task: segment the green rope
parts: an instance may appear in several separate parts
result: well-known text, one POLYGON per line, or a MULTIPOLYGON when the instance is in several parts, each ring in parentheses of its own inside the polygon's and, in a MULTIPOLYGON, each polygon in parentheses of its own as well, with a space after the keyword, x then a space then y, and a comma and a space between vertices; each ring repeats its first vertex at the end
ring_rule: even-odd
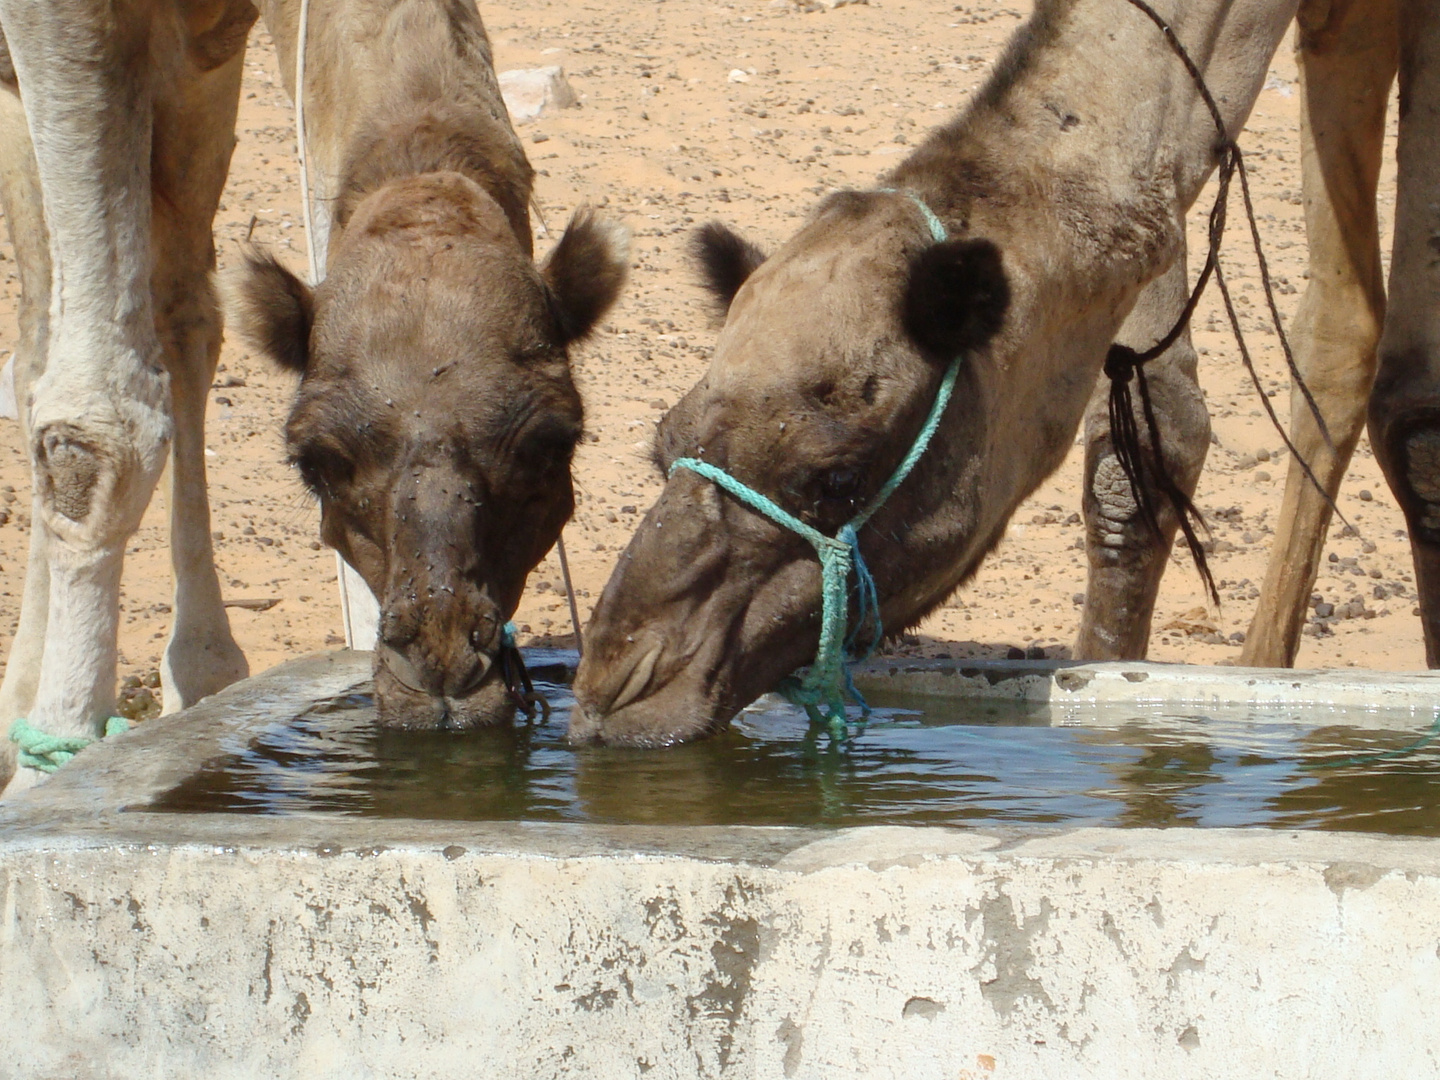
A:
MULTIPOLYGON (((768 498, 716 466, 694 458, 679 458, 671 465, 670 474, 684 468, 706 478, 748 506, 805 539, 815 549, 821 565, 822 621, 816 659, 806 669, 783 680, 777 689, 793 703, 804 707, 812 723, 826 725, 837 740, 846 734, 846 699, 855 702, 867 716, 870 708, 850 677, 849 666, 858 637, 868 623, 875 625, 862 659, 868 656, 884 637, 876 586, 859 547, 858 533, 908 476, 928 448, 953 393, 962 357, 956 357, 950 362, 928 414, 907 455, 869 503, 831 538, 805 523, 768 498), (846 641, 849 581, 852 571, 856 575, 858 616, 855 629, 846 641)), ((921 199, 910 193, 936 243, 948 238, 944 225, 921 199)))
MULTIPOLYGON (((19 718, 11 726, 8 738, 19 746, 19 765, 52 774, 95 740, 81 736, 53 736, 33 726, 23 718, 19 718)), ((129 730, 129 721, 123 717, 113 716, 106 721, 104 735, 110 737, 129 730)))

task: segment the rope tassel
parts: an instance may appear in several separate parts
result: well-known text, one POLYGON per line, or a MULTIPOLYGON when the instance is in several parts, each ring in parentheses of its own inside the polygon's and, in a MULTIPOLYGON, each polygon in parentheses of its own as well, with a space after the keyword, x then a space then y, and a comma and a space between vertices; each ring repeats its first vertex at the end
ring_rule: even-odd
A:
POLYGON ((1159 426, 1154 411, 1140 354, 1124 345, 1112 345, 1105 363, 1105 374, 1110 380, 1108 403, 1112 450, 1126 478, 1142 518, 1157 540, 1163 543, 1163 534, 1149 485, 1145 481, 1147 472, 1173 510, 1191 556, 1212 602, 1219 605, 1219 594, 1197 530, 1209 531, 1204 519, 1187 494, 1175 481, 1164 458, 1159 426), (1149 437, 1153 466, 1147 460, 1135 418, 1130 385, 1132 377, 1137 384, 1149 437))

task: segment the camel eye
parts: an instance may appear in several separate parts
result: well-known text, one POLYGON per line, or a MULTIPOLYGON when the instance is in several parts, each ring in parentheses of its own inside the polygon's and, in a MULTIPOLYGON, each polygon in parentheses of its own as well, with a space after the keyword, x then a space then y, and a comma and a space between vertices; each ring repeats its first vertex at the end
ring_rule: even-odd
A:
POLYGON ((348 482, 353 471, 353 464, 347 459, 329 449, 318 447, 305 447, 295 454, 292 460, 306 486, 318 495, 336 485, 348 482))
POLYGON ((858 490, 860 478, 859 470, 852 468, 838 468, 827 471, 822 478, 822 486, 824 497, 828 499, 839 500, 853 499, 858 490))

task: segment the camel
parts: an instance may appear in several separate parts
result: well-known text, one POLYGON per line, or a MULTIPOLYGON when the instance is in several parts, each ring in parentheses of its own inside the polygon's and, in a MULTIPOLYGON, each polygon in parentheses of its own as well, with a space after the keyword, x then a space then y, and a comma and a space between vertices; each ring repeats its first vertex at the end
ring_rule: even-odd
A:
MULTIPOLYGON (((1295 43, 1302 90, 1302 172, 1309 246, 1309 282, 1291 331, 1298 364, 1333 440, 1324 438, 1302 394, 1292 390, 1290 433, 1301 458, 1308 462, 1330 498, 1320 495, 1293 457, 1260 598, 1239 661, 1251 666, 1293 666, 1335 499, 1368 412, 1372 447, 1408 521, 1429 666, 1440 666, 1440 538, 1434 506, 1440 487, 1433 478, 1435 385, 1427 356, 1435 289, 1429 283, 1433 154, 1433 126, 1418 125, 1402 103, 1399 186, 1388 309, 1381 267, 1376 201, 1388 90, 1399 72, 1402 102, 1434 100, 1436 62, 1433 20, 1421 5, 1384 0, 1335 0, 1300 4, 1295 43)), ((1099 660, 1144 658, 1155 598, 1176 524, 1166 516, 1160 546, 1140 518, 1110 450, 1102 388, 1086 420, 1086 517, 1090 575, 1075 656, 1099 660)), ((1185 339, 1154 365, 1166 458, 1185 491, 1192 493, 1208 448, 1209 426, 1195 376, 1195 353, 1185 339)), ((1144 293, 1120 338, 1130 344, 1154 340, 1179 307, 1179 288, 1169 278, 1144 293)))
MULTIPOLYGON (((1175 296, 1185 214, 1215 166, 1223 141, 1191 78, 1151 21, 1125 0, 1042 0, 968 109, 932 134, 873 190, 841 192, 823 199, 796 236, 769 258, 721 226, 700 234, 701 265, 726 315, 707 375, 663 418, 655 455, 669 479, 632 538, 591 617, 569 733, 573 741, 665 746, 722 728, 740 708, 815 657, 821 629, 821 572, 810 542, 743 502, 692 465, 721 470, 828 536, 871 503, 911 447, 944 379, 955 380, 930 449, 858 533, 885 629, 911 626, 961 585, 1000 538, 1015 507, 1062 461, 1087 407, 1102 363, 1145 286, 1171 270, 1176 280, 1156 285, 1156 307, 1175 296)), ((1233 139, 1244 123, 1297 4, 1280 0, 1197 0, 1165 13, 1216 98, 1226 137, 1233 139)))
MULTIPOLYGON (((258 13, 249 0, 166 0, 115 7, 88 0, 56 0, 42 4, 5 0, 0 15, 9 61, 0 98, 0 138, 7 145, 0 186, 23 284, 15 384, 34 477, 33 526, 21 616, 0 689, 0 729, 22 716, 51 735, 96 738, 114 706, 119 584, 125 544, 137 527, 168 458, 171 469, 170 511, 175 592, 174 619, 161 670, 166 708, 180 708, 246 675, 249 669, 229 630, 213 562, 203 455, 203 413, 220 346, 221 322, 210 275, 215 263, 211 224, 228 170, 246 37, 258 13)), ((13 795, 41 775, 25 768, 13 777, 15 746, 0 742, 0 788, 13 795)))
MULTIPOLYGON (((513 716, 513 694, 495 661, 527 576, 554 545, 574 506, 569 463, 583 426, 581 402, 571 376, 566 346, 586 336, 620 293, 628 266, 628 233, 582 210, 538 269, 533 262, 529 212, 532 172, 502 102, 483 25, 473 4, 429 0, 310 0, 305 94, 307 139, 328 252, 328 276, 313 290, 269 256, 252 256, 238 283, 239 326, 258 348, 301 379, 285 429, 287 451, 322 508, 322 537, 357 569, 381 605, 374 666, 380 721, 390 726, 465 728, 513 716)), ((300 0, 261 0, 293 97, 300 0)))
MULTIPOLYGON (((286 365, 306 372, 288 430, 301 473, 325 501, 325 532, 378 588, 393 544, 435 556, 396 586, 462 598, 455 603, 390 608, 385 672, 395 677, 402 724, 473 722, 505 713, 492 689, 477 694, 525 573, 547 550, 571 506, 569 459, 581 418, 563 347, 584 334, 614 298, 625 273, 625 235, 588 215, 580 215, 539 272, 530 261, 529 168, 508 125, 474 4, 402 0, 392 4, 315 5, 315 150, 323 184, 349 178, 324 205, 346 216, 333 232, 331 280, 313 291, 270 260, 257 256, 246 291, 251 322, 286 365), (419 268, 426 325, 417 329, 386 281, 419 268), (390 34, 391 54, 345 48, 346 18, 390 34), (386 464, 410 471, 411 487, 392 514, 386 464), (334 348, 376 346, 348 379, 334 348), (436 50, 433 63, 406 59, 404 33, 436 50), (414 372, 394 363, 400 345, 423 366, 424 401, 414 372), (421 101, 448 93, 452 107, 425 115, 421 101), (412 75, 414 92, 376 77, 381 72, 412 75), (435 532, 422 544, 393 522, 435 532), (347 79, 373 80, 368 98, 347 79), (394 419, 376 421, 376 395, 394 419), (477 300, 476 280, 497 286, 477 300), (357 304, 376 304, 367 322, 357 304)), ((211 225, 229 163, 246 37, 259 12, 248 0, 160 0, 113 9, 90 0, 0 4, 9 93, 0 93, 0 136, 7 144, 0 184, 23 283, 16 385, 35 483, 32 541, 21 620, 0 688, 0 727, 20 716, 55 737, 98 738, 114 706, 119 581, 123 554, 169 458, 175 619, 161 670, 165 710, 175 711, 247 675, 247 665, 228 628, 211 550, 203 455, 203 413, 221 342, 211 225)), ((15 746, 0 740, 0 790, 12 795, 41 778, 33 769, 15 770, 15 746)), ((266 12, 293 68, 297 4, 270 3, 266 12)))

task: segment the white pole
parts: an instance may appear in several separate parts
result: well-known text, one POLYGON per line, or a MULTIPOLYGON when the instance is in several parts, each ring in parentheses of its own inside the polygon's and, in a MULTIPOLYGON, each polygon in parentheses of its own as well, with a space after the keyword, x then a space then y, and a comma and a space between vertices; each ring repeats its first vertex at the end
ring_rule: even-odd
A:
MULTIPOLYGON (((309 272, 312 288, 323 280, 322 254, 316 237, 304 116, 305 82, 309 0, 301 0, 297 40, 294 106, 302 201, 302 218, 305 234, 309 272)), ((379 605, 363 579, 336 551, 337 580, 342 614, 342 625, 347 648, 373 649, 378 631, 379 605)))

